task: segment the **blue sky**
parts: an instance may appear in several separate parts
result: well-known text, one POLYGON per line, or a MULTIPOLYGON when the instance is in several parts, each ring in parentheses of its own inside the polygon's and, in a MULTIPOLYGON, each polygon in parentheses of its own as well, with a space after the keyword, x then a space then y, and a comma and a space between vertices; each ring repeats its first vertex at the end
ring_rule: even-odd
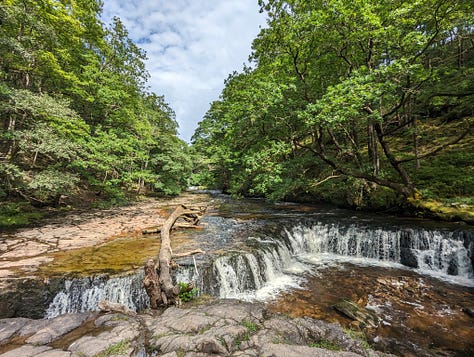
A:
POLYGON ((103 20, 108 24, 113 16, 118 16, 128 29, 129 35, 147 54, 147 68, 151 76, 148 83, 150 90, 159 95, 163 95, 176 113, 176 118, 179 124, 180 137, 188 142, 212 101, 218 99, 227 76, 235 70, 240 71, 251 51, 251 43, 265 23, 264 15, 259 13, 258 0, 104 0, 103 20))

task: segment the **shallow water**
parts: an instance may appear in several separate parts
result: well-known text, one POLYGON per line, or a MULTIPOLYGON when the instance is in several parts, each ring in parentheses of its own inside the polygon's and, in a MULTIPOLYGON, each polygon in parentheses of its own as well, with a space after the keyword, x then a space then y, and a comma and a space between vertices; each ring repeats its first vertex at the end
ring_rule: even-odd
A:
POLYGON ((332 306, 344 299, 348 299, 377 313, 382 321, 377 329, 364 329, 371 343, 378 349, 402 355, 433 355, 445 352, 449 355, 467 356, 474 352, 474 319, 462 310, 468 306, 472 307, 474 300, 474 288, 451 284, 405 269, 355 265, 342 262, 340 265, 320 269, 315 273, 305 275, 305 282, 301 284, 301 288, 283 292, 268 304, 271 310, 287 314, 294 317, 307 316, 339 323, 349 329, 360 330, 359 324, 337 312, 332 306))

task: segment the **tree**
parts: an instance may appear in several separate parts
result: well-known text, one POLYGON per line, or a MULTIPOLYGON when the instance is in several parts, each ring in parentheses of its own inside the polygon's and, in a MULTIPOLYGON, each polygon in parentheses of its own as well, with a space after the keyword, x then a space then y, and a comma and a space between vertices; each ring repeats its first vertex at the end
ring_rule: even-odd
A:
POLYGON ((2 151, 2 157, 5 163, 0 172, 4 189, 7 193, 20 195, 36 205, 58 205, 61 194, 69 194, 74 188, 79 178, 70 170, 69 165, 79 156, 81 148, 79 140, 88 134, 88 127, 76 113, 70 109, 67 101, 53 98, 45 94, 34 94, 27 90, 20 90, 5 91, 0 108, 2 116, 8 118, 9 127, 1 134, 5 144, 2 151))
MULTIPOLYGON (((219 136, 240 144, 229 148, 240 160, 226 172, 238 182, 244 191, 279 197, 305 192, 317 194, 334 179, 351 185, 356 181, 366 193, 382 187, 389 188, 406 199, 418 195, 412 163, 419 168, 422 162, 468 137, 473 123, 468 108, 473 99, 472 85, 463 80, 472 70, 473 26, 472 3, 467 1, 422 0, 418 1, 288 1, 260 1, 261 10, 268 14, 268 28, 263 29, 253 43, 252 59, 256 68, 233 76, 227 83, 219 102, 211 107, 212 121, 206 117, 197 132, 195 143, 206 139, 219 148, 229 146, 204 136, 220 127, 219 136), (434 106, 453 119, 444 122, 432 117, 434 106), (443 125, 457 132, 445 137, 439 127, 443 125), (450 84, 443 93, 436 89, 448 78, 450 84), (439 103, 449 101, 456 104, 450 107, 439 103), (436 139, 430 142, 425 138, 436 135, 436 139), (213 111, 213 107, 220 107, 220 112, 213 111)), ((220 157, 220 162, 226 162, 227 157, 220 157)))
POLYGON ((114 18, 110 26, 105 27, 100 18, 102 3, 97 0, 52 0, 30 1, 9 0, 0 5, 0 109, 1 113, 0 156, 2 163, 0 174, 2 195, 12 199, 19 195, 35 204, 57 204, 60 194, 73 193, 78 186, 109 196, 122 197, 129 193, 135 194, 146 190, 175 195, 186 187, 190 171, 190 160, 183 152, 187 150, 185 143, 179 140, 174 113, 162 96, 147 92, 146 83, 149 76, 144 63, 147 55, 129 38, 127 30, 119 18, 114 18))

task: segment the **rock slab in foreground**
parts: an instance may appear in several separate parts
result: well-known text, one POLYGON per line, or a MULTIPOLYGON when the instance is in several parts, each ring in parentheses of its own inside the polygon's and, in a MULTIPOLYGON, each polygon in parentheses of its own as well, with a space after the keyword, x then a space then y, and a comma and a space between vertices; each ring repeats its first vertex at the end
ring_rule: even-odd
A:
POLYGON ((340 357, 385 355, 365 348, 363 342, 350 338, 339 325, 308 318, 299 318, 293 319, 268 312, 262 305, 228 300, 216 302, 210 305, 188 308, 180 308, 170 307, 160 315, 140 315, 136 316, 114 313, 105 314, 92 313, 63 315, 51 320, 33 320, 21 318, 0 320, 0 357, 26 356, 61 357, 126 356, 250 356, 336 356, 340 357), (332 347, 338 351, 318 348, 322 346, 332 347), (61 333, 57 330, 60 325, 65 326, 61 333))

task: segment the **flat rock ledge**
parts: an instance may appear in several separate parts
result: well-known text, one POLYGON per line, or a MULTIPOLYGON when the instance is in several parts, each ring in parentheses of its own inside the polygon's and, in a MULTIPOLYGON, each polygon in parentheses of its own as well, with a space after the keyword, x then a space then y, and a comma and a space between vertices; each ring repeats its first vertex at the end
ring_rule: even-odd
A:
POLYGON ((0 319, 0 356, 5 357, 29 356, 51 357, 162 356, 172 357, 191 356, 269 356, 275 357, 334 356, 342 357, 359 356, 390 356, 383 353, 369 349, 363 341, 351 338, 340 326, 309 318, 292 318, 268 312, 262 304, 249 303, 229 300, 188 308, 171 307, 162 312, 151 312, 133 316, 119 313, 87 313, 65 314, 49 320, 35 320, 23 318, 0 319))

